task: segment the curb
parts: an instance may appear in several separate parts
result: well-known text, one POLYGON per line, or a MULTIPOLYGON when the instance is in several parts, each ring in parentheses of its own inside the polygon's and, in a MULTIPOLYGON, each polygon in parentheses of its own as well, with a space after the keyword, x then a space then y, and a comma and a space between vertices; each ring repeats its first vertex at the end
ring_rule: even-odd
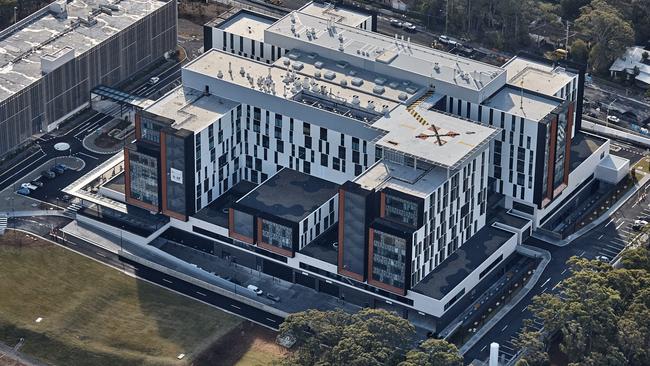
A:
POLYGON ((500 321, 525 297, 529 294, 530 290, 535 286, 551 259, 551 255, 549 251, 526 245, 521 245, 516 248, 521 254, 537 258, 542 257, 543 259, 534 271, 533 275, 523 287, 521 291, 516 294, 514 299, 497 312, 492 318, 459 349, 460 354, 463 355, 469 351, 479 341, 500 321))

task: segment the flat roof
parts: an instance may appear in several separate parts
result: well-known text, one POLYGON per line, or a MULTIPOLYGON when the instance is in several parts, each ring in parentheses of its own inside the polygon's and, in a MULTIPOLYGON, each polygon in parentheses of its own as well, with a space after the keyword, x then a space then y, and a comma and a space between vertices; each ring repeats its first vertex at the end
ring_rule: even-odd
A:
POLYGON ((416 197, 425 198, 434 191, 447 180, 447 170, 439 167, 434 167, 427 171, 413 167, 402 165, 383 159, 369 168, 353 181, 366 190, 374 190, 378 191, 385 188, 390 188, 416 197))
POLYGON ((576 131, 572 139, 571 145, 570 162, 570 171, 572 171, 585 161, 584 160, 590 156, 602 146, 608 140, 597 136, 580 131, 576 131))
POLYGON ((216 27, 226 32, 238 35, 261 42, 264 42, 264 30, 267 28, 277 20, 267 16, 244 10, 241 10, 236 13, 218 25, 216 27))
MULTIPOLYGON (((211 92, 226 96, 238 95, 238 98, 255 98, 259 92, 277 98, 273 103, 281 103, 287 115, 303 119, 315 118, 315 116, 300 115, 315 109, 340 115, 346 120, 327 117, 331 124, 345 124, 350 128, 356 128, 347 119, 355 119, 367 127, 388 111, 393 109, 401 103, 408 103, 426 91, 422 86, 401 79, 379 77, 348 64, 297 51, 291 51, 271 65, 214 49, 211 49, 184 67, 184 69, 217 80, 225 85, 211 92), (307 108, 285 103, 284 99, 307 105, 307 108), (229 84, 233 84, 233 90, 228 90, 229 84)), ((379 132, 375 130, 372 134, 376 136, 379 132)), ((325 118, 322 113, 319 118, 325 118)))
POLYGON ((296 43, 296 47, 300 48, 299 43, 307 43, 359 58, 383 64, 427 78, 431 78, 473 90, 480 90, 498 76, 506 71, 502 68, 415 44, 407 40, 394 38, 377 33, 341 24, 332 24, 328 20, 298 11, 294 11, 269 27, 266 31, 284 37, 291 37, 296 43))
POLYGON ((559 66, 554 66, 544 63, 532 60, 520 56, 516 56, 511 59, 503 66, 507 73, 507 79, 509 84, 529 90, 552 96, 559 92, 562 88, 574 78, 576 74, 569 72, 564 68, 559 66))
POLYGON ((506 86, 482 103, 486 106, 503 111, 507 113, 528 119, 534 121, 540 121, 561 104, 561 100, 557 98, 530 92, 514 86, 506 86))
POLYGON ((338 192, 338 184, 288 168, 283 168, 238 201, 236 206, 243 206, 287 220, 298 223, 315 211, 319 207, 335 196, 338 192))
POLYGON ((478 267, 507 241, 516 234, 487 225, 482 228, 474 235, 441 263, 411 290, 439 300, 448 294, 472 272, 478 267))
POLYGON ((192 216, 200 220, 208 222, 222 227, 227 228, 229 224, 229 213, 228 209, 232 207, 235 202, 257 187, 257 184, 244 180, 242 180, 225 192, 212 202, 197 212, 192 216))
POLYGON ((477 151, 486 146, 500 129, 463 119, 460 117, 430 109, 428 103, 424 102, 411 110, 402 104, 373 124, 373 127, 387 131, 387 134, 380 139, 377 144, 385 148, 411 155, 442 167, 456 168, 477 151), (433 126, 437 129, 438 135, 443 144, 439 144, 433 126))
POLYGON ((14 25, 0 32, 0 100, 4 100, 41 78, 41 56, 49 54, 57 54, 67 47, 74 49, 74 55, 79 56, 166 4, 166 1, 152 0, 128 0, 113 4, 105 0, 72 0, 67 3, 67 17, 57 18, 50 8, 57 8, 56 3, 50 4, 14 25), (109 5, 116 8, 111 15, 100 12, 93 17, 98 21, 93 26, 77 22, 79 18, 87 19, 89 12, 101 5, 109 5), (71 27, 71 22, 78 25, 71 27))
POLYGON ((236 102, 210 94, 206 95, 193 89, 184 87, 181 85, 170 92, 146 109, 146 111, 161 116, 169 118, 175 121, 171 126, 177 129, 185 129, 194 132, 199 132, 216 121, 231 110, 241 104, 236 102))
POLYGON ((366 20, 371 17, 369 14, 364 13, 345 8, 339 7, 331 3, 324 3, 310 2, 298 10, 302 13, 307 14, 325 19, 330 19, 337 23, 349 26, 356 27, 360 26, 366 20))
POLYGON ((300 253, 313 258, 326 262, 330 264, 337 265, 338 261, 338 249, 333 246, 333 243, 338 243, 338 225, 333 225, 303 248, 299 250, 300 253))
POLYGON ((503 208, 499 206, 495 209, 489 209, 487 217, 491 218, 489 219, 490 223, 498 222, 508 226, 513 227, 518 229, 522 229, 531 222, 531 220, 516 216, 507 211, 503 208))

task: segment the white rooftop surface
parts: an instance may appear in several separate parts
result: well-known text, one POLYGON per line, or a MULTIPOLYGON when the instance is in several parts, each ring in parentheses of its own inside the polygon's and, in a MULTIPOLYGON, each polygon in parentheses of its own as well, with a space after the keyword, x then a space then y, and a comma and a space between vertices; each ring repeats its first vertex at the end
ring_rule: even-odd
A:
MULTIPOLYGON (((329 87, 333 87, 334 92, 344 98, 351 98, 353 94, 361 93, 399 103, 408 99, 422 91, 422 87, 406 81, 388 77, 369 72, 346 63, 324 58, 314 53, 304 53, 299 50, 292 50, 283 57, 277 60, 273 65, 286 70, 287 65, 293 69, 299 65, 303 67, 296 73, 313 81, 327 83, 329 87), (340 84, 345 82, 345 88, 340 84), (316 73, 321 75, 315 78, 316 73), (362 85, 354 85, 360 82, 362 85), (399 98, 402 93, 402 99, 399 98)), ((361 95, 361 106, 365 106, 368 99, 361 95)), ((392 109, 396 104, 385 102, 392 109)), ((381 107, 384 102, 376 106, 381 107)))
POLYGON ((285 37, 293 37, 296 41, 296 48, 300 48, 299 42, 305 42, 366 60, 374 61, 424 77, 437 79, 455 85, 473 90, 480 90, 499 75, 505 72, 502 68, 494 66, 415 44, 406 40, 398 40, 381 34, 339 24, 336 24, 328 30, 328 20, 298 12, 292 12, 269 27, 266 32, 276 33, 285 37), (315 32, 315 37, 307 37, 307 31, 313 28, 315 32), (343 40, 343 51, 339 50, 341 36, 343 40), (438 70, 433 69, 437 63, 438 70))
POLYGON ((540 121, 561 104, 557 100, 530 93, 525 91, 522 94, 521 90, 511 87, 504 87, 497 93, 483 103, 486 106, 496 109, 521 117, 534 121, 540 121))
POLYGON ((0 101, 5 99, 41 78, 41 67, 40 56, 47 54, 55 54, 67 46, 73 48, 76 56, 80 55, 104 41, 155 10, 163 6, 166 2, 155 0, 126 0, 116 4, 118 10, 109 15, 101 12, 95 16, 97 24, 90 26, 82 25, 68 32, 71 21, 80 18, 87 18, 89 11, 101 4, 113 4, 109 0, 73 0, 67 4, 67 18, 58 19, 50 12, 35 13, 27 23, 19 22, 15 30, 11 31, 6 30, 7 34, 0 38, 0 101), (16 62, 18 56, 35 48, 37 49, 16 62), (38 47, 52 37, 62 35, 41 48, 38 47))
POLYGON ((449 178, 446 170, 439 167, 434 167, 427 171, 394 163, 383 158, 364 172, 354 180, 365 189, 369 190, 373 189, 380 190, 384 188, 391 188, 404 193, 418 197, 425 198, 433 192, 449 178))
POLYGON ((539 62, 520 57, 514 57, 503 66, 507 72, 508 83, 515 86, 552 96, 559 92, 562 88, 574 78, 575 74, 571 73, 560 67, 555 67, 539 62))
POLYGON ((226 32, 238 35, 261 42, 264 42, 264 30, 270 26, 274 21, 265 17, 259 16, 253 13, 245 11, 241 11, 217 27, 226 32))
MULTIPOLYGON (((289 59, 291 70, 294 70, 295 61, 288 57, 290 53, 279 59, 272 65, 262 63, 218 50, 212 49, 190 63, 185 68, 191 71, 214 77, 218 77, 220 70, 224 81, 283 98, 291 99, 302 91, 306 84, 312 95, 316 95, 334 102, 352 104, 353 96, 358 95, 360 100, 359 109, 365 109, 371 100, 375 106, 375 113, 380 112, 383 105, 387 105, 390 110, 400 103, 399 94, 406 93, 403 85, 399 84, 397 89, 392 89, 389 84, 384 85, 384 93, 380 95, 372 93, 375 85, 373 81, 366 80, 358 87, 352 85, 352 78, 347 75, 348 84, 345 88, 339 84, 346 70, 337 68, 333 61, 316 57, 312 60, 306 55, 301 55, 298 59, 304 68, 296 72, 298 88, 296 88, 293 81, 285 85, 284 81, 287 75, 287 66, 283 63, 289 59), (318 70, 324 75, 327 71, 331 71, 335 76, 331 82, 321 77, 320 79, 314 78, 315 67, 313 63, 317 59, 324 63, 323 68, 318 70), (270 74, 273 84, 268 85, 258 84, 258 79, 267 79, 270 74), (320 94, 321 86, 326 90, 326 95, 320 94), (249 74, 252 78, 252 82, 247 78, 249 74), (228 72, 231 67, 232 73, 228 72)), ((363 70, 356 69, 358 77, 362 79, 367 75, 363 70)), ((416 86, 416 92, 420 93, 424 90, 416 86)), ((407 98, 411 99, 415 94, 407 94, 407 98)), ((352 70, 351 66, 348 70, 352 70)))
POLYGON ((383 117, 373 124, 373 127, 387 131, 387 134, 380 139, 377 144, 386 148, 415 156, 440 166, 453 168, 457 168, 465 159, 473 154, 475 150, 480 148, 487 144, 498 131, 498 129, 476 123, 455 116, 424 108, 429 104, 425 102, 416 107, 416 112, 423 118, 426 124, 422 124, 407 110, 406 106, 401 105, 391 111, 389 116, 383 117), (437 128, 438 134, 443 142, 442 147, 438 142, 432 124, 437 128), (455 136, 444 136, 455 133, 459 134, 455 136))
POLYGON ((325 4, 310 2, 298 11, 302 13, 307 14, 325 19, 332 19, 337 23, 349 26, 356 27, 360 25, 371 16, 370 15, 338 7, 331 4, 325 4))
POLYGON ((236 108, 239 103, 211 95, 206 96, 202 93, 192 89, 180 86, 167 94, 146 110, 146 111, 172 119, 176 122, 172 126, 177 129, 183 129, 198 132, 210 125, 234 108, 236 108))

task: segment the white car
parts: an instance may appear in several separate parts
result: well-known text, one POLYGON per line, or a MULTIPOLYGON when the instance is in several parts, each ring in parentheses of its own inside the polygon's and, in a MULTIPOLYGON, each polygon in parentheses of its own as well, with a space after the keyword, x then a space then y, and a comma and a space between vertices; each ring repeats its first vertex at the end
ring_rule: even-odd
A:
POLYGON ((638 219, 634 221, 633 226, 632 226, 634 230, 640 230, 647 225, 648 225, 648 222, 646 220, 642 220, 638 219))
POLYGON ((395 27, 402 27, 403 24, 397 19, 392 18, 391 20, 390 18, 390 24, 395 27))
POLYGON ((606 263, 610 263, 608 262, 610 261, 608 257, 601 255, 597 256, 596 255, 595 259, 602 262, 606 263))
POLYGON ((617 123, 621 120, 618 117, 610 115, 611 116, 607 116, 607 120, 614 123, 617 123))
POLYGON ((21 186, 22 188, 26 188, 33 191, 34 189, 35 191, 38 187, 37 186, 30 183, 22 183, 21 186))
POLYGON ((248 284, 247 289, 259 296, 261 296, 264 292, 256 286, 254 285, 249 285, 248 284))
POLYGON ((149 78, 151 79, 149 80, 151 84, 155 84, 159 82, 160 80, 160 78, 158 77, 151 77, 153 78, 149 78))

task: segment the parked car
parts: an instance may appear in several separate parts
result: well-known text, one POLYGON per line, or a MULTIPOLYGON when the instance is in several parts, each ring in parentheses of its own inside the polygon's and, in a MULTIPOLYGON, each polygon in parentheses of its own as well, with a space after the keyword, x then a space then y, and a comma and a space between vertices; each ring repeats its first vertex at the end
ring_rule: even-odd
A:
POLYGON ((26 196, 30 195, 31 191, 27 188, 23 187, 19 189, 15 192, 22 195, 26 195, 26 196))
POLYGON ((613 123, 617 123, 621 120, 617 117, 612 115, 608 115, 610 116, 607 116, 607 120, 613 123))
POLYGON ((44 185, 44 183, 39 180, 34 180, 29 183, 38 187, 43 187, 44 185))
POLYGON ((596 255, 595 259, 602 262, 609 263, 609 261, 610 261, 608 257, 601 255, 597 256, 596 255))
POLYGON ((149 81, 151 84, 155 84, 159 82, 160 80, 160 78, 158 77, 153 77, 149 79, 149 81))
POLYGON ((248 284, 247 289, 259 296, 263 295, 264 292, 256 286, 254 285, 249 285, 248 284))
POLYGON ((266 296, 268 298, 276 302, 278 302, 282 299, 280 297, 271 293, 267 293, 266 296))
POLYGON ((411 32, 415 32, 417 28, 416 27, 414 24, 406 22, 407 23, 403 23, 402 26, 405 30, 411 32))
POLYGON ((640 230, 649 223, 645 220, 640 220, 638 219, 634 221, 633 226, 632 226, 634 230, 640 230))
POLYGON ((30 183, 22 183, 21 186, 22 188, 26 188, 33 191, 34 190, 38 189, 38 187, 30 183))
POLYGON ((402 22, 397 19, 392 18, 390 21, 391 26, 397 27, 400 28, 403 26, 402 22))
POLYGON ((63 174, 65 171, 66 170, 62 168, 57 165, 55 165, 49 170, 54 173, 55 173, 56 176, 63 174))
POLYGON ((41 172, 41 176, 47 179, 54 179, 56 176, 57 175, 53 172, 49 170, 45 170, 41 172))

